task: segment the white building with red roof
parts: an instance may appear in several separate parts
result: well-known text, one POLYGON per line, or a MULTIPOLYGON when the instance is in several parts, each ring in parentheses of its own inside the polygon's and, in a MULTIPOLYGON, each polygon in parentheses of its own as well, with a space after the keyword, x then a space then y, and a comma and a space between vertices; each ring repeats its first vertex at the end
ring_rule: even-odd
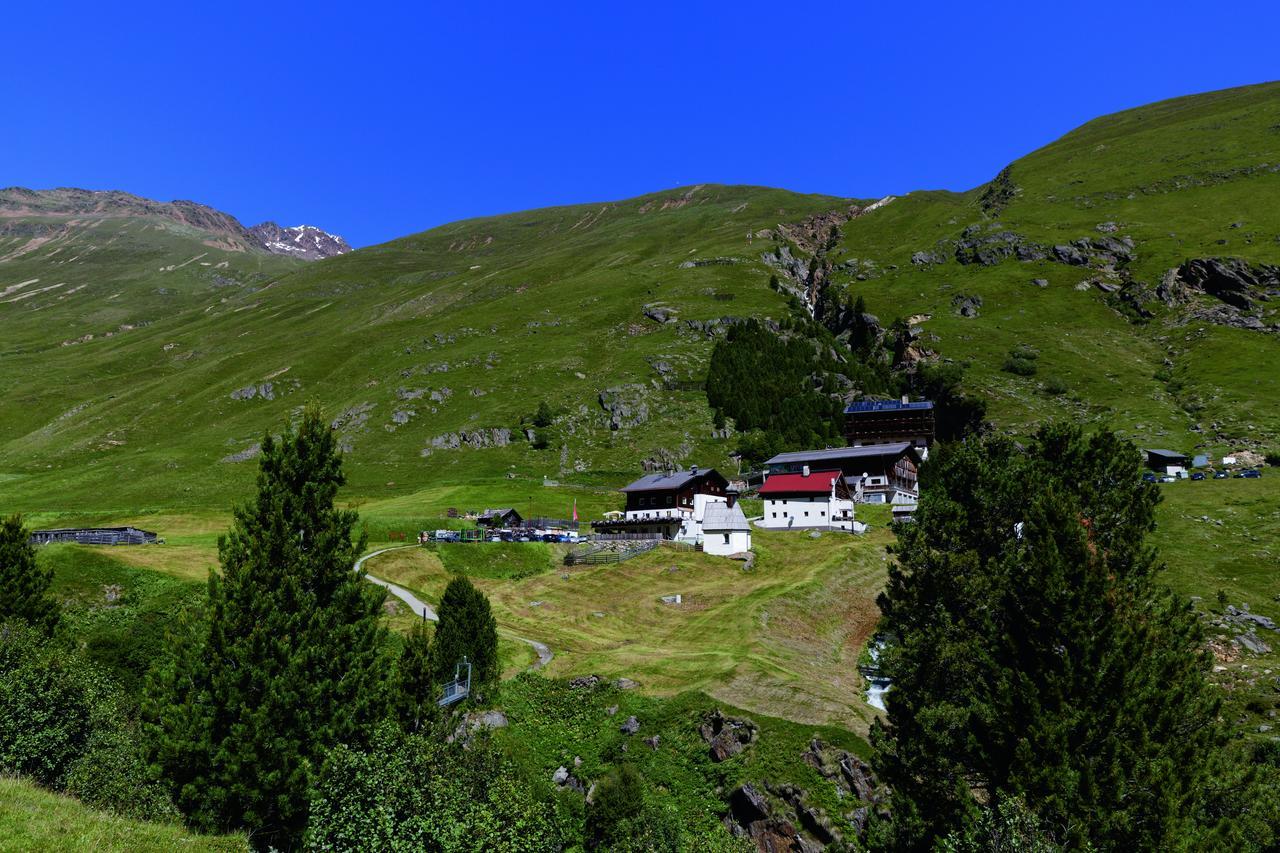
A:
POLYGON ((806 465, 799 472, 770 474, 758 492, 764 506, 763 518, 757 524, 768 529, 833 529, 859 533, 865 527, 854 520, 854 504, 861 499, 862 482, 860 477, 850 477, 838 469, 813 471, 806 465))

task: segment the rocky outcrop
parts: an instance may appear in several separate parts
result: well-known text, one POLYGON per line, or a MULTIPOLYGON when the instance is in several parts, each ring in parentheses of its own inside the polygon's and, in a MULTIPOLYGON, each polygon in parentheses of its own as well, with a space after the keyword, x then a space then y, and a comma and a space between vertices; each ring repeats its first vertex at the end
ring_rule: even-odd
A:
POLYGON ((1189 260, 1176 269, 1176 279, 1192 290, 1208 294, 1227 304, 1242 310, 1251 310, 1259 300, 1280 296, 1280 267, 1264 264, 1252 265, 1241 258, 1209 258, 1189 260))
POLYGON ((664 324, 677 320, 674 309, 658 304, 649 304, 644 306, 642 310, 645 317, 659 324, 664 324))
POLYGON ((979 204, 984 213, 992 217, 999 216, 1004 209, 1016 196, 1020 192, 1020 188, 1013 182, 1010 172, 1011 167, 1006 166, 985 188, 979 199, 979 204))
POLYGON ((921 266, 928 267, 945 263, 946 257, 940 253, 923 251, 916 251, 911 257, 911 263, 916 266, 921 266))
POLYGON ((967 227, 955 243, 954 253, 958 262, 965 265, 976 264, 984 266, 991 266, 1011 257, 1021 261, 1031 261, 1043 259, 1046 255, 1044 248, 1028 240, 1021 234, 1005 229, 997 222, 985 226, 978 224, 967 227))
POLYGON ((643 398, 646 388, 642 385, 632 384, 612 387, 600 392, 598 396, 599 405, 607 414, 609 428, 614 431, 643 424, 649 419, 649 409, 643 398))
POLYGON ((432 450, 452 450, 464 447, 478 448, 505 447, 511 443, 511 430, 507 428, 486 428, 481 429, 447 433, 433 438, 424 450, 422 455, 429 455, 432 450))
POLYGON ((708 745, 710 755, 713 761, 721 762, 739 754, 757 739, 759 729, 752 720, 727 717, 717 708, 705 717, 699 731, 702 738, 708 745))
POLYGON ((962 317, 969 318, 975 318, 979 316, 979 310, 983 303, 982 297, 978 295, 957 294, 952 299, 952 308, 955 313, 962 317))

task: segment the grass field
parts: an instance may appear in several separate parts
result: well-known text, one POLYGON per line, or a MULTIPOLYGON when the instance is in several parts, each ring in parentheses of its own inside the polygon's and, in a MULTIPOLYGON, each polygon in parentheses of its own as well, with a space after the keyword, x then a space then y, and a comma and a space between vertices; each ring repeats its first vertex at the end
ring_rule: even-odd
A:
POLYGON ((244 836, 211 837, 193 834, 181 826, 141 822, 90 809, 74 799, 51 793, 23 781, 0 777, 0 851, 120 851, 124 853, 170 853, 177 850, 208 851, 247 851, 251 848, 244 836))

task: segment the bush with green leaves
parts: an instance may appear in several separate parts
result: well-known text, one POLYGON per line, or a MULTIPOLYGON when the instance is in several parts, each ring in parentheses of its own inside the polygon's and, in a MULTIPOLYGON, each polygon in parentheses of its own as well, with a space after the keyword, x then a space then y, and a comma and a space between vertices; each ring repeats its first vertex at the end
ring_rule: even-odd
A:
POLYGON ((682 849, 682 836, 672 815, 655 802, 641 774, 631 764, 625 763, 611 769, 598 781, 592 802, 586 810, 585 839, 589 849, 620 851, 675 851, 682 849))
POLYGON ((1012 355, 1010 355, 1004 362, 1001 369, 1006 372, 1025 377, 1029 377, 1035 375, 1037 371, 1037 366, 1034 360, 1012 355))
POLYGON ((568 846, 556 824, 552 802, 539 799, 531 782, 483 737, 473 739, 466 747, 403 733, 396 726, 382 726, 368 751, 339 746, 328 755, 311 794, 311 818, 304 843, 309 850, 455 851, 466 850, 540 851, 562 849, 568 846))
POLYGON ((1046 394, 1053 396, 1059 396, 1066 393, 1069 389, 1068 385, 1062 378, 1054 376, 1046 378, 1043 383, 1043 389, 1046 394))
POLYGON ((63 787, 68 770, 85 748, 95 729, 103 725, 114 710, 110 703, 111 687, 99 669, 86 662, 76 650, 59 641, 47 639, 42 631, 17 618, 0 624, 0 773, 30 777, 43 786, 59 790, 63 787))
POLYGON ((139 738, 118 687, 100 667, 84 659, 81 653, 61 640, 47 638, 39 630, 17 619, 0 624, 0 773, 27 777, 46 787, 71 794, 93 807, 144 820, 173 820, 178 815, 165 790, 149 772, 139 738))

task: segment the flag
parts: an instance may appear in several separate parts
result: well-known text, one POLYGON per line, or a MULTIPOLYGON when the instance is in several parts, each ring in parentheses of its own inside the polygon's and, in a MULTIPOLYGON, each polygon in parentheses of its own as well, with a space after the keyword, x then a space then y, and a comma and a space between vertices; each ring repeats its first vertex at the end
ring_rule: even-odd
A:
POLYGON ((576 505, 576 497, 573 502, 572 515, 572 520, 576 523, 579 519, 578 513, 576 505))

